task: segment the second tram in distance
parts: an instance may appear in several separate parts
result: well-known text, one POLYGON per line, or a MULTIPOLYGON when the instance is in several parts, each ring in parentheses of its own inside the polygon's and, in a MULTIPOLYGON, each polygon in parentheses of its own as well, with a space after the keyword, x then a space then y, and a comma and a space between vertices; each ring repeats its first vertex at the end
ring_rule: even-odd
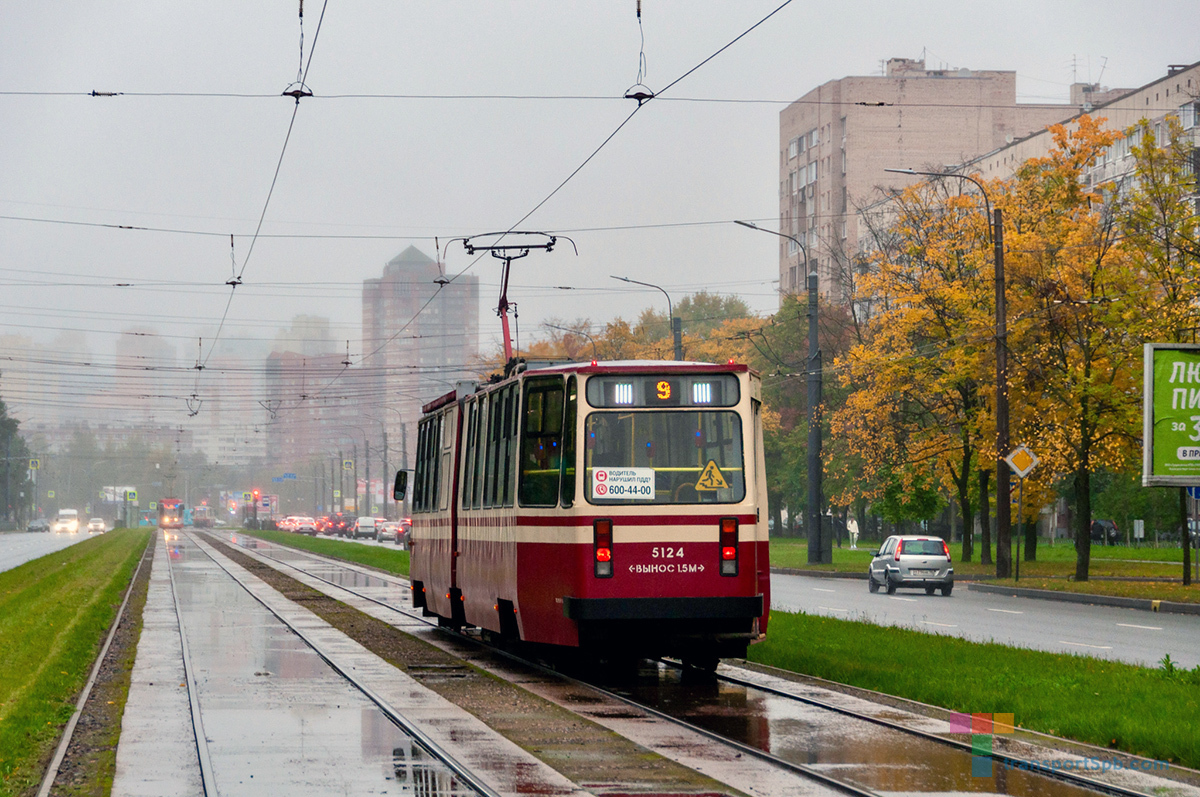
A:
POLYGON ((163 529, 183 529, 184 506, 182 500, 175 498, 165 498, 158 501, 158 528, 163 529))
MULTIPOLYGON (((583 650, 598 656, 676 656, 700 668, 714 668, 719 657, 741 656, 766 630, 769 602, 769 572, 760 377, 745 365, 631 361, 534 367, 464 394, 452 392, 423 407, 412 492, 413 520, 411 574, 414 604, 452 627, 475 626, 501 638, 583 650)), ((404 479, 397 477, 397 493, 405 492, 404 479)))

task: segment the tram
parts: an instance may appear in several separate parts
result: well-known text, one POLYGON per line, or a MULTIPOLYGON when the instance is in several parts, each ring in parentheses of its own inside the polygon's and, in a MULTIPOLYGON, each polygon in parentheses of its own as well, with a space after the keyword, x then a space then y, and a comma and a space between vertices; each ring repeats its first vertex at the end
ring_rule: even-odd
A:
POLYGON ((182 500, 175 498, 165 498, 158 501, 158 528, 163 529, 179 529, 183 527, 184 508, 182 500))
MULTIPOLYGON (((648 361, 590 362, 523 369, 516 360, 509 376, 480 387, 469 383, 424 406, 419 428, 416 466, 411 492, 413 511, 411 585, 414 605, 451 627, 474 626, 495 637, 613 656, 676 656, 697 667, 713 669, 719 657, 744 656, 748 645, 765 634, 769 609, 769 571, 760 376, 745 365, 648 361)), ((395 494, 402 499, 409 486, 404 472, 397 474, 395 494)))

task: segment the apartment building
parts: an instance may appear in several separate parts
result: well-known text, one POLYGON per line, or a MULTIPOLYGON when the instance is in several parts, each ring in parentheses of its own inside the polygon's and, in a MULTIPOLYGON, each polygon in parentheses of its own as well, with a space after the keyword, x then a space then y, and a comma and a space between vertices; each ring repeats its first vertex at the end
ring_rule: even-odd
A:
POLYGON ((371 384, 370 395, 362 404, 364 413, 382 422, 387 429, 393 462, 399 463, 415 447, 417 422, 422 404, 453 389, 456 380, 472 377, 478 352, 479 318, 479 277, 464 275, 450 281, 441 264, 411 245, 387 263, 380 278, 364 279, 362 296, 363 328, 363 368, 371 384))
MULTIPOLYGON (((1105 94, 1093 92, 1092 98, 1102 100, 1097 103, 1087 102, 1062 121, 1069 125, 1083 113, 1105 120, 1106 127, 1124 132, 1144 119, 1150 121, 1160 141, 1165 140, 1166 117, 1175 116, 1193 141, 1194 169, 1200 167, 1200 113, 1200 62, 1187 65, 1170 65, 1165 76, 1136 89, 1125 89, 1105 94)), ((1053 146, 1052 134, 1043 130, 996 148, 975 158, 965 160, 961 168, 989 179, 1011 177, 1020 165, 1030 158, 1045 156, 1053 146)), ((1086 177, 1093 185, 1119 179, 1133 170, 1130 148, 1134 141, 1127 137, 1114 143, 1086 177)))
POLYGON ((1015 71, 955 69, 927 69, 923 60, 888 59, 883 75, 846 77, 820 85, 784 109, 780 116, 780 215, 782 230, 803 242, 804 250, 791 240, 780 239, 780 292, 791 293, 804 290, 806 269, 801 252, 807 250, 809 271, 817 270, 821 294, 837 301, 845 300, 846 276, 853 265, 860 232, 857 208, 880 197, 879 189, 903 185, 912 178, 886 173, 885 168, 944 168, 1024 138, 1071 114, 1071 107, 1060 104, 1017 104, 1015 71))

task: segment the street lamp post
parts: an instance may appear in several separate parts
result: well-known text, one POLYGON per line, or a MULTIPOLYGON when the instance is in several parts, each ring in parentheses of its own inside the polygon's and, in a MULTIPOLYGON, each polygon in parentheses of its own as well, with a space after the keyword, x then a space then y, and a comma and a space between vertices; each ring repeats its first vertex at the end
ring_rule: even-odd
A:
MULTIPOLYGON (((594 338, 588 334, 588 333, 547 323, 542 323, 545 327, 574 334, 581 335, 589 340, 593 349, 593 359, 598 361, 597 347, 594 338)), ((679 354, 675 355, 679 360, 679 354)))
POLYGON ((996 409, 996 527, 997 535, 996 574, 998 578, 1008 578, 1012 571, 1011 541, 1010 470, 1006 458, 1010 452, 1007 356, 1007 319, 1003 248, 1003 221, 1001 208, 992 209, 986 189, 980 181, 968 175, 962 174, 929 172, 910 169, 884 169, 888 172, 936 177, 954 177, 970 181, 978 187, 985 201, 985 213, 990 225, 990 235, 993 244, 995 307, 996 409))
POLYGON ((808 325, 809 349, 806 364, 808 441, 807 452, 807 507, 805 523, 808 542, 807 562, 811 564, 832 564, 832 529, 825 529, 822 520, 822 469, 821 456, 822 438, 819 412, 822 390, 821 357, 818 336, 818 273, 809 271, 807 249, 801 241, 791 235, 759 227, 751 222, 735 220, 736 224, 791 240, 800 248, 805 264, 808 305, 807 319, 808 325))
POLYGON ((668 309, 674 345, 674 360, 679 361, 683 360, 681 338, 681 319, 674 316, 672 303, 668 292, 660 286, 635 280, 625 277, 609 275, 614 279, 633 284, 635 284, 656 289, 664 293, 668 302, 668 309))

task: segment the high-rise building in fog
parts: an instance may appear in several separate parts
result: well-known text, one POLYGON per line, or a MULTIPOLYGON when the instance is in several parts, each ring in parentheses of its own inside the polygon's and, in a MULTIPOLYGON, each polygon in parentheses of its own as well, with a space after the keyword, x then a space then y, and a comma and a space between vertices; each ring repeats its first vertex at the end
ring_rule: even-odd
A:
POLYGON ((455 381, 475 374, 474 362, 478 354, 479 313, 479 280, 467 274, 447 283, 441 264, 411 246, 386 264, 382 277, 363 281, 363 365, 373 384, 372 397, 364 397, 362 412, 387 425, 390 449, 397 464, 403 452, 411 456, 421 404, 454 388, 455 381))

